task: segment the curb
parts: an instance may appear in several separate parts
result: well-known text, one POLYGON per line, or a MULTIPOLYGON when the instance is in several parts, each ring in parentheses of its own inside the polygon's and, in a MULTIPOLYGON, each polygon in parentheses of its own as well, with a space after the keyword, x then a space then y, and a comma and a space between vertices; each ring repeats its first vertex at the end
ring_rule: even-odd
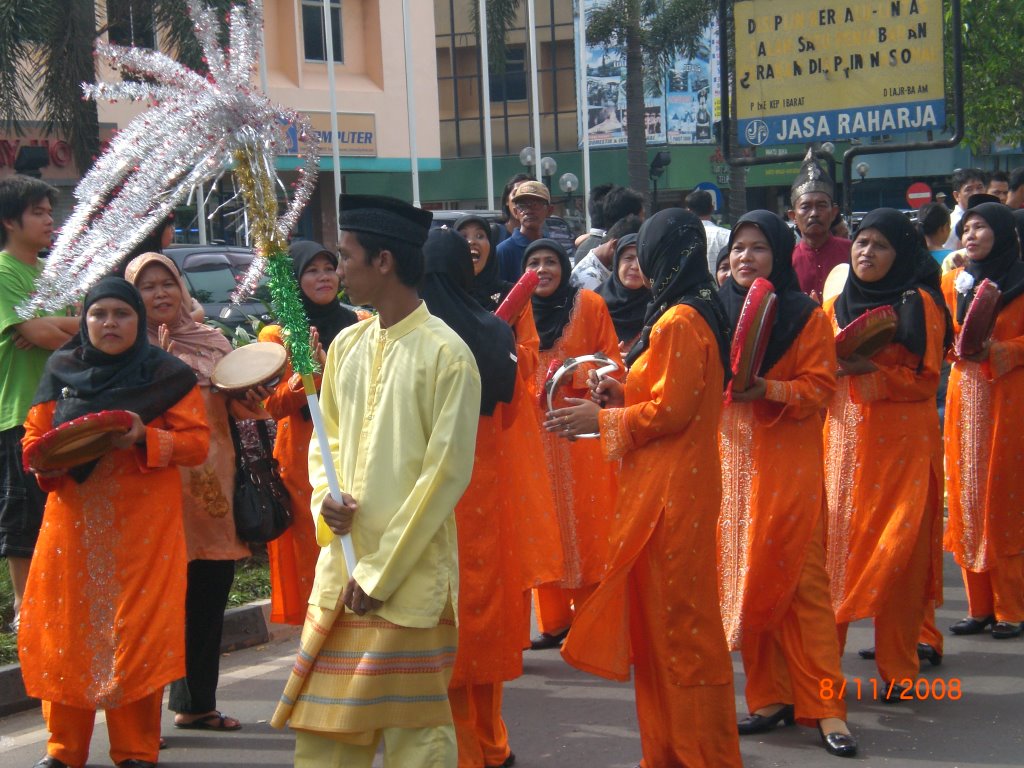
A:
MULTIPOLYGON (((270 600, 266 599, 225 610, 221 652, 226 653, 233 651, 299 636, 300 628, 295 626, 272 624, 269 620, 270 600)), ((40 702, 26 694, 19 664, 0 666, 0 717, 36 707, 40 702)))

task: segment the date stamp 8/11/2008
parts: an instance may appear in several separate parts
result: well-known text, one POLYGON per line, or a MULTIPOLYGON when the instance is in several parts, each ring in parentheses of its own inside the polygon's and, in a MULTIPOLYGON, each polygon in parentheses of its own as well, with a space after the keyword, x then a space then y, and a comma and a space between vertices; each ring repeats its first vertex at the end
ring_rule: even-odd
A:
POLYGON ((907 701, 945 700, 958 701, 964 696, 960 678, 921 678, 914 679, 908 678, 898 680, 883 680, 875 678, 853 678, 836 681, 826 677, 819 681, 819 695, 822 700, 877 700, 881 699, 907 701))

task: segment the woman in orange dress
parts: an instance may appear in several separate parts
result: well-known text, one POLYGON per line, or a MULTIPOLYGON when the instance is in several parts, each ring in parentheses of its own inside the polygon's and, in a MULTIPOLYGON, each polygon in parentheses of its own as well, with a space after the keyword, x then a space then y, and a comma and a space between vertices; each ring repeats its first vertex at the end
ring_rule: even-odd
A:
MULTIPOLYGON (((533 591, 540 635, 531 643, 534 649, 557 647, 568 631, 572 621, 574 607, 580 606, 604 574, 609 554, 609 538, 616 492, 616 466, 603 460, 599 443, 594 440, 566 441, 546 432, 543 436, 544 455, 561 534, 565 571, 561 583, 541 586, 533 591)), ((552 361, 600 353, 622 366, 614 325, 604 301, 592 291, 572 287, 570 283, 571 265, 563 247, 551 239, 540 239, 531 243, 524 252, 523 270, 537 272, 539 282, 532 299, 534 320, 540 339, 540 361, 535 380, 535 391, 543 392, 545 378, 552 361)), ((577 368, 567 388, 571 394, 586 395, 588 370, 577 368)))
POLYGON ((46 768, 80 768, 87 762, 96 709, 105 709, 112 761, 123 768, 146 768, 157 764, 163 686, 185 674, 184 609, 187 564, 182 519, 181 484, 177 467, 199 465, 206 456, 209 436, 202 399, 190 368, 147 341, 144 303, 136 290, 121 278, 105 278, 86 295, 79 337, 51 356, 25 426, 25 453, 51 428, 85 415, 115 409, 131 411, 132 429, 113 440, 113 449, 99 459, 63 472, 37 473, 41 487, 50 493, 26 589, 18 645, 26 691, 43 701, 49 737, 46 756, 36 765, 46 768))
MULTIPOLYGON (((531 592, 534 587, 559 582, 564 572, 561 535, 546 469, 533 458, 543 454, 541 430, 536 415, 535 379, 538 366, 540 341, 534 320, 531 301, 527 301, 519 316, 511 321, 516 340, 517 380, 512 403, 502 407, 504 424, 501 439, 494 444, 496 466, 501 467, 501 493, 515 513, 511 524, 512 536, 502 538, 501 544, 507 551, 507 558, 517 562, 522 592, 522 607, 519 611, 520 635, 523 647, 530 646, 531 592)), ((456 220, 455 229, 467 240, 473 265, 473 279, 469 292, 486 311, 495 312, 514 286, 500 277, 498 258, 490 258, 494 253, 493 230, 485 219, 475 214, 468 214, 456 220)))
POLYGON ((718 532, 720 585, 724 624, 730 647, 742 651, 749 716, 738 722, 740 735, 769 731, 781 721, 818 725, 826 750, 838 756, 854 756, 858 747, 845 724, 846 704, 838 696, 822 697, 823 685, 839 693, 843 681, 824 554, 824 461, 821 441, 822 413, 836 389, 836 362, 831 325, 817 303, 801 292, 791 259, 796 240, 786 222, 772 212, 760 210, 744 214, 733 228, 729 240, 731 273, 719 293, 735 331, 751 286, 757 278, 767 279, 774 288, 778 307, 763 361, 749 389, 733 393, 723 412, 720 443, 723 475, 723 500, 718 532))
POLYGON ((470 484, 455 510, 459 553, 458 650, 448 692, 454 720, 460 768, 480 768, 503 765, 512 758, 507 729, 501 715, 502 683, 522 675, 522 646, 519 628, 522 589, 514 556, 501 542, 511 536, 515 512, 502 492, 503 474, 496 449, 511 420, 505 410, 511 404, 516 383, 515 339, 511 327, 482 308, 467 292, 472 282, 472 262, 465 238, 449 230, 433 230, 424 245, 425 275, 419 291, 429 310, 456 331, 473 352, 481 378, 481 404, 473 473, 470 484))
POLYGON ((979 354, 954 360, 948 390, 945 427, 945 448, 949 517, 944 543, 961 567, 968 600, 968 616, 951 627, 953 634, 977 634, 991 626, 992 638, 1003 639, 1020 636, 1024 619, 1024 484, 1021 471, 1024 447, 1024 410, 1019 403, 1024 386, 1024 270, 1012 211, 1000 203, 985 203, 970 209, 956 227, 969 259, 965 267, 955 269, 943 277, 943 291, 958 332, 978 285, 984 278, 995 282, 1002 293, 992 335, 979 354))
POLYGON ((837 332, 874 307, 893 306, 899 321, 894 339, 870 359, 856 355, 840 361, 840 382, 826 421, 827 566, 842 649, 850 622, 873 616, 875 629, 875 658, 880 677, 870 694, 884 701, 898 701, 903 689, 914 684, 919 671, 917 644, 928 600, 941 600, 942 455, 935 399, 942 359, 951 337, 951 324, 940 291, 937 265, 909 220, 900 211, 882 208, 869 213, 860 224, 853 243, 851 272, 842 293, 824 306, 837 332))
POLYGON ((628 680, 632 663, 644 767, 728 768, 741 765, 736 725, 732 666, 722 627, 716 569, 716 530, 721 502, 718 432, 729 352, 729 324, 708 269, 703 223, 691 212, 667 208, 646 220, 639 234, 639 265, 653 293, 640 338, 627 357, 628 375, 623 386, 607 379, 596 388, 596 396, 611 406, 602 410, 587 400, 553 412, 547 426, 571 436, 600 429, 600 446, 608 461, 621 460, 610 564, 606 577, 579 610, 562 650, 563 657, 576 668, 611 679, 628 680))
POLYGON ((619 238, 613 258, 612 273, 595 291, 606 302, 619 342, 620 353, 625 355, 633 345, 641 332, 647 305, 651 299, 650 292, 644 285, 637 264, 637 233, 631 233, 619 238))
MULTIPOLYGON (((320 547, 316 544, 314 522, 310 510, 311 487, 309 482, 307 458, 313 427, 302 382, 289 365, 264 406, 278 424, 273 454, 278 463, 281 479, 288 493, 294 522, 281 536, 267 544, 271 578, 271 622, 301 626, 304 622, 320 547)), ((321 356, 340 331, 358 321, 356 313, 338 301, 339 280, 336 255, 317 242, 300 241, 290 245, 289 252, 293 262, 293 272, 300 289, 300 297, 314 333, 313 346, 321 356)), ((270 325, 260 330, 259 341, 284 344, 280 326, 270 325)), ((320 378, 318 373, 314 378, 319 388, 320 378)))

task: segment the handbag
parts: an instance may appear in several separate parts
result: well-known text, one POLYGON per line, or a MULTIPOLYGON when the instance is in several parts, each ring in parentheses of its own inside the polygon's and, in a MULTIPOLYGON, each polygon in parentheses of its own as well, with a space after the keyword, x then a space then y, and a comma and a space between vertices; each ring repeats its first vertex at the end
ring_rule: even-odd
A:
POLYGON ((277 424, 271 419, 251 419, 237 420, 229 418, 236 455, 236 475, 233 499, 233 513, 237 535, 244 542, 251 544, 264 544, 277 538, 293 524, 293 517, 289 498, 279 474, 278 461, 272 456, 277 424))

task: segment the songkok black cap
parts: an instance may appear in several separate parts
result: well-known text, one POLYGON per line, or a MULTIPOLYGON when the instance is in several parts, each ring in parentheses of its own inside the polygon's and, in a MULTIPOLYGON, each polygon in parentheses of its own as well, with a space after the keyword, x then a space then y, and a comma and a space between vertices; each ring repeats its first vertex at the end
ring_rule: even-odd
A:
POLYGON ((794 207, 801 196, 808 193, 825 193, 830 199, 835 200, 834 183, 826 171, 821 168, 814 156, 813 148, 809 148, 796 179, 793 183, 791 189, 791 203, 794 207))
POLYGON ((966 211, 984 203, 1001 203, 1002 201, 994 195, 986 193, 977 193, 970 196, 967 202, 966 211))
POLYGON ((361 232, 393 238, 421 247, 425 242, 429 233, 433 214, 396 198, 376 195, 341 194, 339 198, 340 211, 339 220, 339 230, 361 232))

